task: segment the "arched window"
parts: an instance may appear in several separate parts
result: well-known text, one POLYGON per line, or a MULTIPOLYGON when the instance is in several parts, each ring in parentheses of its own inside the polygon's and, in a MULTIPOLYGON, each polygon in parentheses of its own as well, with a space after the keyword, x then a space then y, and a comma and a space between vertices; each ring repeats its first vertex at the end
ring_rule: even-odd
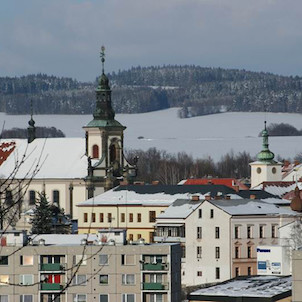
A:
POLYGON ((57 203, 58 207, 59 206, 60 198, 59 191, 57 190, 53 190, 53 203, 57 203))
POLYGON ((92 150, 92 158, 99 158, 99 149, 98 145, 93 145, 92 150))
POLYGON ((30 205, 34 205, 36 201, 36 192, 34 190, 30 190, 29 193, 29 203, 30 205))
POLYGON ((116 159, 116 148, 115 144, 112 144, 110 147, 110 163, 114 162, 116 159))

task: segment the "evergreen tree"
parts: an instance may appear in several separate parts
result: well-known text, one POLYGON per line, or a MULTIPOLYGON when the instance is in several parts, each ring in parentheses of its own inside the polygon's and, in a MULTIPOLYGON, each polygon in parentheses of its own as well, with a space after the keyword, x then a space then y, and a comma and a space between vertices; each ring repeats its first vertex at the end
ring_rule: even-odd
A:
POLYGON ((34 210, 34 216, 32 220, 32 233, 35 234, 50 234, 52 229, 52 218, 53 214, 50 206, 44 193, 40 193, 39 195, 39 199, 36 203, 36 206, 34 210))

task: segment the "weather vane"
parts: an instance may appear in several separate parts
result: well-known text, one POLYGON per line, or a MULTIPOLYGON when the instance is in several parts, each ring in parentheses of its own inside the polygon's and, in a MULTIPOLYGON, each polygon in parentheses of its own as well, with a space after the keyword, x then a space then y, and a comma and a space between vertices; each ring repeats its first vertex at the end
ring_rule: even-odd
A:
POLYGON ((102 73, 104 73, 104 69, 105 55, 105 47, 103 46, 102 45, 100 54, 102 65, 102 73))

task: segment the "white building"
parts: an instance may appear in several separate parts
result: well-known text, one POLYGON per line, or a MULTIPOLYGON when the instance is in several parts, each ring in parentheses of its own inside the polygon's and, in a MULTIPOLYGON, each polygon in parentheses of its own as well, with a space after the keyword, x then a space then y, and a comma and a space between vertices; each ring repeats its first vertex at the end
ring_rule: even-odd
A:
POLYGON ((182 286, 188 286, 223 281, 241 275, 257 275, 257 245, 278 245, 278 227, 294 220, 299 214, 293 211, 259 200, 242 199, 238 200, 208 200, 200 201, 197 197, 190 200, 177 200, 162 214, 157 217, 155 242, 180 242, 183 250, 182 267, 182 286))

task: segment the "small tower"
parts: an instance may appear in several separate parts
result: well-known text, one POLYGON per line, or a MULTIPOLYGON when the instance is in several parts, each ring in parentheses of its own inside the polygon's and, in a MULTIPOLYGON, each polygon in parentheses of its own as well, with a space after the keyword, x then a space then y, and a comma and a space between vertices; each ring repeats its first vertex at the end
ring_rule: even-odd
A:
POLYGON ((32 99, 30 103, 31 114, 31 118, 29 122, 28 123, 29 125, 27 129, 28 137, 28 143, 30 143, 35 140, 36 136, 35 120, 34 122, 33 117, 33 112, 32 99))
POLYGON ((282 179, 281 168, 282 164, 274 160, 274 153, 269 150, 269 146, 268 139, 269 135, 266 126, 266 120, 264 124, 264 129, 262 132, 263 143, 262 144, 262 151, 257 154, 257 161, 250 163, 251 169, 251 186, 252 188, 266 181, 281 181, 282 179))
POLYGON ((135 174, 135 168, 130 165, 123 156, 124 138, 124 130, 127 128, 115 120, 115 113, 112 107, 111 96, 111 90, 109 84, 109 80, 104 71, 105 55, 105 48, 102 46, 100 55, 102 64, 102 73, 98 81, 98 85, 96 89, 96 107, 93 116, 93 120, 83 127, 85 131, 86 143, 86 154, 88 157, 88 175, 86 179, 88 192, 88 198, 101 193, 105 190, 112 188, 114 186, 119 184, 119 180, 123 180, 124 171, 128 170, 131 176, 135 174))

